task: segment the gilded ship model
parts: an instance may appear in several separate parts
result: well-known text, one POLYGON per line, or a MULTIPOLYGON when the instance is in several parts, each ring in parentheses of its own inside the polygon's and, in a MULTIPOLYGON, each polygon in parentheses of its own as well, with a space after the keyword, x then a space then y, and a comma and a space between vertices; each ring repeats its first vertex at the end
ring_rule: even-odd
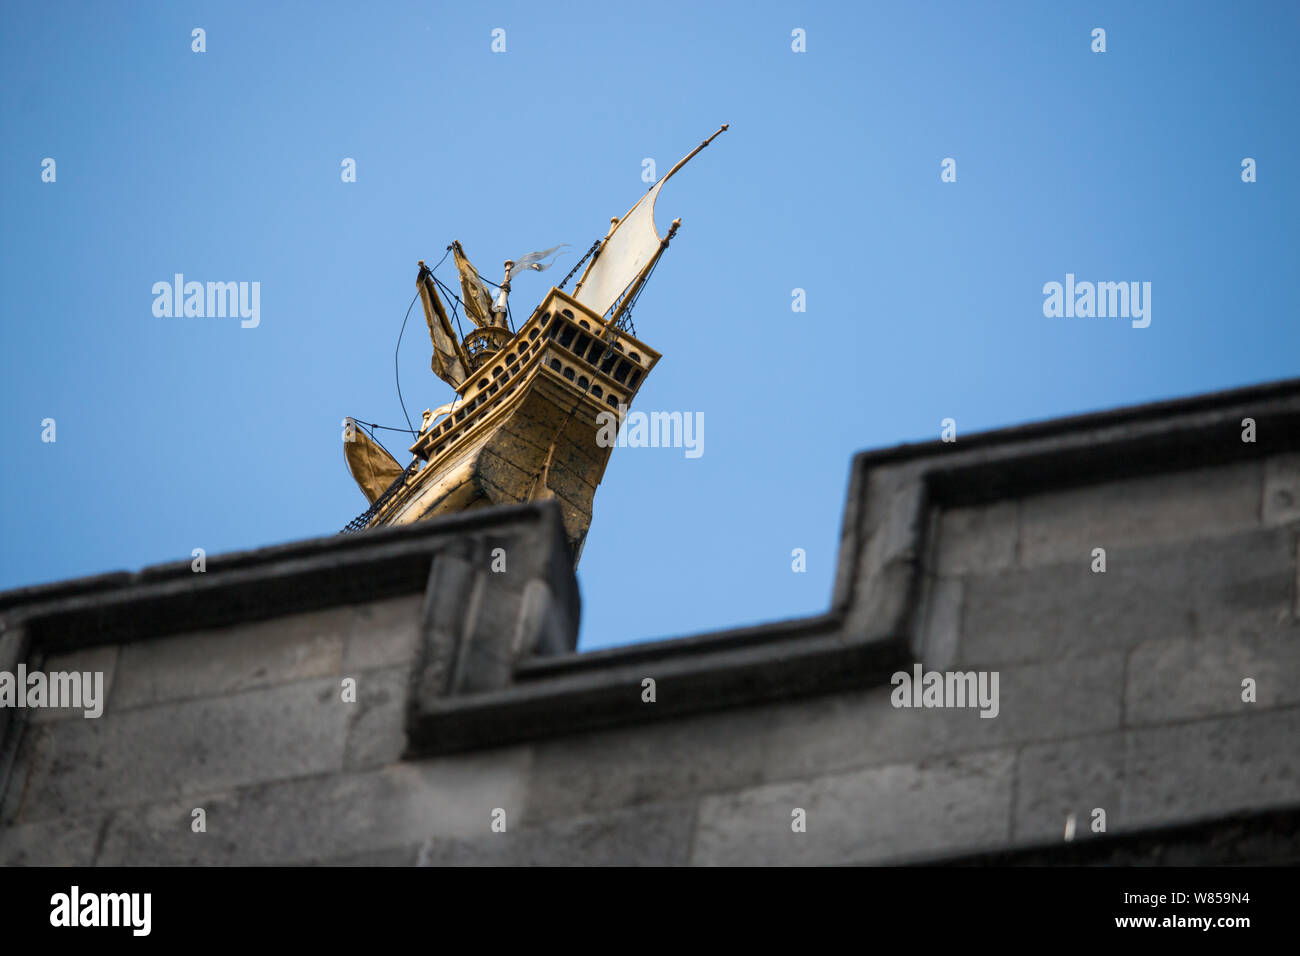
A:
POLYGON ((494 300, 457 241, 449 247, 460 277, 461 297, 442 285, 476 327, 466 336, 458 338, 438 290, 441 284, 421 259, 416 281, 433 348, 431 369, 457 392, 453 401, 425 413, 405 468, 350 418, 345 436, 346 463, 371 504, 343 532, 408 523, 481 507, 552 498, 560 503, 565 531, 576 565, 591 522, 593 498, 612 452, 612 443, 596 440, 611 412, 619 423, 661 355, 636 338, 630 320, 632 306, 680 225, 679 218, 662 237, 655 226, 654 205, 663 184, 727 128, 725 124, 659 179, 622 219, 618 219, 558 287, 553 287, 516 331, 510 327, 508 301, 512 276, 548 268, 544 261, 560 247, 505 261, 505 274, 494 300), (586 267, 571 294, 562 288, 585 262, 586 267))

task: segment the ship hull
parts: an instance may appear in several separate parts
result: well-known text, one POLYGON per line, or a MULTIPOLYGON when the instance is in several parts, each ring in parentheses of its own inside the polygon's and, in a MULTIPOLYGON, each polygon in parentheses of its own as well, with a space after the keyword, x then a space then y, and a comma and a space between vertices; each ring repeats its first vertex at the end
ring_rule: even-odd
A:
POLYGON ((410 450, 425 463, 372 519, 370 526, 405 524, 474 508, 554 498, 561 507, 566 535, 576 564, 590 527, 594 497, 612 451, 611 443, 597 441, 625 410, 660 355, 622 330, 607 328, 600 318, 554 288, 507 346, 480 366, 462 388, 462 401, 458 409, 422 433, 410 450))

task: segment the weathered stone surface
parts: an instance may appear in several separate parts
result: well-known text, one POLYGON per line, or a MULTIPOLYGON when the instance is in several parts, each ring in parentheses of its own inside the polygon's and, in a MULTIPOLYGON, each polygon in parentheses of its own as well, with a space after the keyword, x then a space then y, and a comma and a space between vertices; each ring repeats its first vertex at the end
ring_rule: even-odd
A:
POLYGON ((810 865, 884 862, 942 851, 993 846, 1005 842, 1008 832, 1014 756, 1002 751, 953 758, 875 768, 851 773, 761 786, 736 793, 702 798, 691 861, 703 865, 810 865), (801 833, 791 831, 795 808, 806 810, 807 830, 801 833))
POLYGON ((101 719, 112 691, 118 657, 118 648, 115 644, 81 649, 62 654, 50 654, 40 665, 38 669, 48 675, 58 673, 81 673, 83 704, 87 699, 87 693, 93 694, 94 674, 102 674, 102 697, 97 703, 102 715, 97 718, 86 718, 88 707, 49 707, 29 710, 28 719, 33 725, 68 718, 84 719, 101 719), (91 675, 89 685, 86 681, 87 674, 91 675))
POLYGON ((1125 738, 1121 732, 1101 735, 1024 746, 1018 755, 1012 836, 1015 842, 1064 841, 1067 817, 1075 814, 1075 840, 1093 838, 1091 829, 1093 809, 1100 808, 1106 812, 1107 833, 1123 828, 1122 801, 1125 749, 1125 738))
POLYGON ((1128 731, 1123 813, 1126 822, 1135 825, 1200 819, 1240 810, 1282 806, 1300 801, 1300 709, 1293 708, 1128 731))
POLYGON ((913 648, 914 656, 925 662, 928 669, 944 670, 950 668, 958 658, 964 586, 963 578, 927 578, 928 587, 924 597, 916 644, 913 648))
MULTIPOLYGON (((993 749, 1030 741, 1117 730, 1120 725, 1123 654, 1113 653, 1088 659, 1019 666, 999 670, 999 716, 981 719, 978 709, 932 708, 893 708, 890 698, 892 687, 795 701, 776 707, 764 769, 764 779, 775 780, 993 749)), ((959 664, 952 670, 968 670, 959 664)))
POLYGON ((513 748, 454 758, 396 765, 372 772, 335 774, 255 786, 118 812, 112 817, 98 861, 99 865, 255 865, 317 862, 404 848, 436 836, 461 840, 490 832, 493 809, 506 809, 508 826, 519 819, 526 801, 524 784, 529 756, 527 749, 513 748), (207 833, 191 832, 192 810, 198 805, 206 809, 207 833))
POLYGON ((344 641, 353 613, 345 606, 214 630, 132 642, 123 645, 112 703, 115 711, 167 701, 228 694, 263 686, 336 674, 340 672, 344 641))
POLYGON ((98 837, 104 823, 103 814, 91 814, 83 817, 26 824, 0 829, 0 866, 92 866, 98 837))
POLYGON ((326 859, 312 859, 301 861, 295 861, 292 865, 371 868, 378 867, 390 868, 399 867, 411 867, 417 864, 422 844, 409 844, 404 846, 354 853, 326 859))
POLYGON ((357 696, 347 733, 345 769, 354 770, 381 766, 398 761, 406 747, 405 716, 410 672, 404 665, 379 670, 361 671, 354 675, 357 682, 357 696))
POLYGON ((420 849, 419 866, 461 865, 546 866, 666 866, 686 864, 696 810, 692 801, 664 804, 643 805, 584 816, 463 840, 431 839, 420 849))
POLYGON ((423 595, 413 594, 373 603, 355 605, 344 648, 343 669, 347 671, 368 670, 400 665, 409 665, 415 657, 423 595))
POLYGON ((34 727, 26 721, 27 711, 9 711, 8 715, 12 720, 5 743, 5 751, 0 756, 3 760, 0 770, 3 774, 0 780, 4 787, 3 799, 0 803, 0 825, 14 825, 21 822, 20 817, 36 754, 37 744, 43 737, 42 728, 34 727))
POLYGON ((324 679, 261 689, 219 698, 203 698, 117 713, 112 719, 62 721, 31 728, 38 736, 20 818, 30 821, 79 814, 256 782, 341 770, 350 705, 342 702, 338 680, 324 679))
POLYGON ((989 505, 946 509, 941 513, 936 572, 944 576, 993 573, 1010 567, 1015 563, 1019 521, 1019 502, 1013 500, 989 505))
POLYGON ((1080 656, 1134 645, 1144 640, 1213 635, 1225 639, 1268 632, 1287 617, 1295 572, 1292 540, 1284 528, 1187 543, 1108 552, 1107 573, 1092 573, 1086 555, 1077 562, 966 579, 960 656, 964 661, 987 663, 1080 656))
POLYGON ((1271 457, 1265 462, 1262 513, 1262 520, 1265 525, 1272 526, 1300 521, 1300 453, 1271 457))
POLYGON ((1132 726, 1216 715, 1242 715, 1263 708, 1300 704, 1300 624, 1281 625, 1268 635, 1246 636, 1228 642, 1209 637, 1144 643, 1135 648, 1129 660, 1126 691, 1126 724, 1132 726), (1242 701, 1244 677, 1256 681, 1256 700, 1251 704, 1242 701))
MULTIPOLYGON (((588 734, 569 736, 538 743, 529 784, 529 809, 524 823, 530 827, 540 820, 581 815, 626 805, 661 801, 712 790, 738 787, 759 781, 771 715, 766 709, 744 709, 588 734)), ((658 704, 648 703, 640 705, 649 708, 658 704)))
POLYGON ((1020 511, 1020 562, 1024 567, 1077 562, 1086 565, 1093 548, 1120 549, 1134 546, 1208 538, 1247 530, 1258 525, 1262 479, 1261 466, 1257 461, 1135 478, 1025 498, 1020 511))
POLYGON ((4 629, 0 626, 0 670, 14 672, 19 662, 24 659, 26 651, 26 633, 20 628, 4 629))
POLYGON ((1300 864, 1300 809, 1294 807, 1271 810, 1247 811, 1203 821, 1169 826, 1158 826, 1097 835, 1071 842, 1047 841, 1028 846, 945 859, 944 865, 992 867, 1025 866, 1187 867, 1270 866, 1295 866, 1300 864))
POLYGON ((862 527, 856 531, 859 552, 854 556, 855 570, 851 587, 852 600, 847 611, 845 626, 848 631, 870 637, 888 637, 903 633, 908 625, 914 581, 921 560, 922 534, 930 515, 925 487, 915 466, 901 466, 869 475, 865 484, 866 503, 861 515, 862 527))

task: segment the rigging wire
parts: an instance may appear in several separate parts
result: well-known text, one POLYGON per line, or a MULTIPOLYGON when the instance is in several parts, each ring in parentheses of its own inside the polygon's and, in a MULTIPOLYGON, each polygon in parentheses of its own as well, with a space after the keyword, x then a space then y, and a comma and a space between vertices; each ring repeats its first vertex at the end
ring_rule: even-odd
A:
POLYGON ((587 260, 597 249, 603 240, 597 239, 564 279, 560 283, 557 287, 562 290, 568 282, 577 272, 587 260))
POLYGON ((414 304, 419 295, 418 289, 406 312, 398 338, 394 356, 395 380, 398 397, 404 416, 407 421, 408 428, 414 435, 414 430, 405 406, 400 387, 400 373, 398 365, 398 357, 402 336, 414 304))
POLYGON ((353 421, 357 424, 363 426, 372 439, 376 436, 370 434, 370 430, 375 429, 380 429, 412 434, 414 435, 418 433, 399 427, 381 425, 376 423, 366 422, 353 418, 353 421))

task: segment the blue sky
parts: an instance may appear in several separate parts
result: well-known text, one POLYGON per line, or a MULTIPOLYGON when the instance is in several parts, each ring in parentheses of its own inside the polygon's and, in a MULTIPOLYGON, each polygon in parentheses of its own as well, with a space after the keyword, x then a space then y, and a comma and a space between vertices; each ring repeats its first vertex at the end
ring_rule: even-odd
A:
MULTIPOLYGON (((341 455, 341 417, 399 425, 392 355, 420 257, 435 263, 453 238, 491 279, 505 258, 568 241, 575 252, 550 273, 520 278, 511 301, 518 320, 643 191, 642 159, 653 157, 661 174, 724 121, 732 126, 662 191, 659 227, 680 215, 684 223, 635 311, 638 336, 665 356, 638 395, 637 409, 704 412, 704 456, 688 460, 681 449, 617 448, 600 489, 581 568, 584 649, 821 612, 829 602, 850 456, 857 450, 936 438, 946 416, 963 432, 1296 376, 1300 352, 1297 309, 1300 4, 628 3, 526 4, 58 3, 5 8, 0 67, 4 96, 0 182, 3 301, 0 403, 9 426, 0 485, 0 588, 126 568, 334 533, 365 506, 341 455), (1151 282, 1151 326, 1134 330, 1126 320, 1044 318, 1042 286, 1070 273, 1080 280, 1151 282), (179 272, 196 281, 260 281, 262 321, 154 317, 152 285, 179 272), (357 183, 340 182, 342 158, 357 160, 357 183), (1257 160, 1258 182, 1241 182, 1242 158, 1257 160), (791 572, 791 549, 807 550, 807 573, 791 572), (941 160, 956 159, 957 182, 941 183, 941 160), (206 53, 191 52, 192 28, 206 29, 206 53), (57 442, 41 442, 42 419, 56 419, 57 442), (1093 28, 1106 29, 1106 53, 1090 51, 1093 28), (792 289, 806 289, 807 312, 792 312, 792 289), (493 28, 506 30, 506 53, 491 52, 493 28), (43 158, 56 159, 56 182, 41 182, 43 158), (806 30, 806 53, 791 51, 793 29, 806 30)), ((400 352, 403 391, 412 417, 452 396, 429 371, 429 341, 417 306, 400 352)))

